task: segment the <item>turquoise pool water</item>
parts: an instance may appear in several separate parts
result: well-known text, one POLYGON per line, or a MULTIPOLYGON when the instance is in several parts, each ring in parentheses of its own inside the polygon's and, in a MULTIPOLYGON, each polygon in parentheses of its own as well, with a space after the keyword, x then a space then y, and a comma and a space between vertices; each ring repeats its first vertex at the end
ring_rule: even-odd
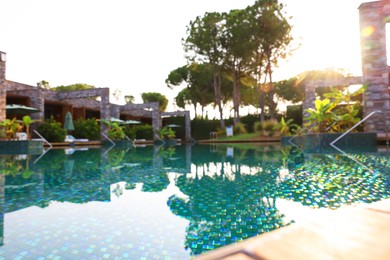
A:
POLYGON ((311 212, 332 210, 349 205, 373 202, 390 197, 390 160, 388 151, 375 150, 368 152, 343 154, 337 151, 324 154, 305 153, 294 147, 276 145, 272 146, 195 145, 191 146, 160 147, 152 146, 127 148, 52 149, 43 155, 25 156, 1 155, 0 196, 0 258, 9 259, 115 259, 188 259, 192 256, 294 223, 311 217, 311 212))

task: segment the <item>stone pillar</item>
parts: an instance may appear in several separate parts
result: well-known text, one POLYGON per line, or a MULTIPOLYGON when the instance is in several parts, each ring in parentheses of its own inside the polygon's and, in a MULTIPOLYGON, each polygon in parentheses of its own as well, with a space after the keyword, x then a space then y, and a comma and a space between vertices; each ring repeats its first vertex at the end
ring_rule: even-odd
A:
POLYGON ((307 81, 305 85, 305 96, 304 100, 302 104, 303 121, 305 124, 306 116, 307 118, 310 114, 307 111, 307 109, 316 107, 315 106, 316 94, 315 95, 316 85, 314 81, 307 81))
POLYGON ((384 123, 390 125, 390 114, 389 73, 387 64, 386 43, 386 19, 390 14, 390 1, 376 1, 362 4, 359 8, 360 24, 360 30, 362 65, 363 78, 364 84, 368 85, 367 91, 364 95, 364 102, 363 107, 365 116, 376 110, 382 111, 385 115, 385 119, 381 116, 373 116, 364 123, 364 130, 367 132, 384 132, 384 123))
POLYGON ((118 118, 119 120, 120 116, 120 106, 116 105, 111 105, 110 108, 110 113, 111 117, 118 118))
POLYGON ((7 92, 5 87, 0 86, 0 122, 5 120, 6 118, 6 94, 7 92))
POLYGON ((185 113, 185 137, 186 143, 190 143, 194 141, 191 135, 191 127, 190 112, 188 111, 184 111, 185 113))
POLYGON ((40 110, 40 112, 31 114, 31 118, 35 120, 38 120, 42 122, 44 121, 44 113, 45 115, 44 106, 44 98, 45 100, 44 94, 44 90, 40 88, 36 88, 38 89, 26 90, 23 92, 30 97, 30 106, 36 108, 40 110))
POLYGON ((3 60, 2 57, 6 55, 5 53, 0 51, 0 83, 1 87, 5 82, 4 82, 6 79, 6 60, 3 60))
MULTIPOLYGON (((4 207, 5 201, 5 175, 6 174, 2 173, 0 175, 0 245, 1 247, 4 243, 4 217, 5 211, 4 207)), ((5 165, 5 163, 4 159, 0 159, 0 161, 1 165, 5 165)))
POLYGON ((192 145, 194 144, 186 144, 185 148, 186 156, 186 169, 187 173, 191 173, 192 156, 192 145))
MULTIPOLYGON (((110 113, 111 113, 110 109, 109 92, 109 88, 104 88, 106 89, 102 89, 101 99, 100 118, 100 119, 108 121, 110 120, 110 113)), ((107 131, 108 131, 107 127, 104 123, 100 122, 100 130, 101 134, 103 134, 107 135, 107 131)))
POLYGON ((0 51, 0 121, 4 121, 6 118, 6 92, 7 94, 6 83, 6 61, 1 59, 1 56, 5 55, 5 53, 0 51))
POLYGON ((158 102, 153 102, 151 107, 152 109, 152 119, 153 135, 153 139, 154 141, 158 141, 161 140, 161 139, 158 132, 162 127, 162 124, 161 115, 159 111, 159 109, 158 102))

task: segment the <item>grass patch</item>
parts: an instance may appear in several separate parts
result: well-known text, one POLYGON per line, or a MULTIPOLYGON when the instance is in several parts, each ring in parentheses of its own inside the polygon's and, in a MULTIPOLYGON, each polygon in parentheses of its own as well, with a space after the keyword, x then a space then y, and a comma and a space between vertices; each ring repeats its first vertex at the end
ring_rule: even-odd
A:
POLYGON ((260 135, 256 133, 244 133, 246 134, 242 134, 226 137, 220 137, 215 140, 227 141, 231 141, 248 140, 259 139, 260 137, 260 135))

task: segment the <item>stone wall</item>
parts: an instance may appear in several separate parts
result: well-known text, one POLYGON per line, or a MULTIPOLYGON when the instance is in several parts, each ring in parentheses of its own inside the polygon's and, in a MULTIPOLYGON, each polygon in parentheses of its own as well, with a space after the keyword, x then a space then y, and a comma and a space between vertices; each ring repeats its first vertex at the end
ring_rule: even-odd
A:
POLYGON ((6 62, 0 60, 0 121, 4 121, 6 118, 6 88, 5 84, 6 66, 6 62))
POLYGON ((311 80, 306 82, 305 85, 305 97, 304 101, 302 105, 303 113, 303 119, 310 115, 308 114, 310 113, 306 112, 308 108, 314 108, 314 104, 316 97, 315 91, 317 88, 333 86, 345 86, 357 84, 362 84, 362 78, 360 77, 345 77, 345 78, 338 80, 311 80))
POLYGON ((144 114, 141 116, 147 116, 152 118, 153 136, 154 141, 161 140, 161 139, 158 132, 162 125, 158 102, 150 102, 152 103, 136 104, 128 104, 121 106, 121 112, 126 113, 133 115, 135 115, 134 111, 138 111, 137 115, 144 114), (144 111, 141 114, 140 111, 144 111))
POLYGON ((365 132, 384 132, 384 124, 390 125, 390 112, 389 77, 386 48, 386 22, 390 22, 388 18, 390 15, 390 0, 381 1, 369 2, 361 4, 359 8, 360 24, 360 30, 362 66, 363 78, 364 83, 369 86, 364 96, 364 115, 366 116, 374 111, 382 111, 385 116, 374 116, 365 122, 365 132))
MULTIPOLYGON (((162 125, 161 115, 159 111, 159 107, 157 102, 141 104, 127 104, 122 106, 109 103, 109 88, 100 88, 84 90, 62 92, 58 92, 33 86, 6 80, 5 75, 6 62, 0 61, 0 121, 5 120, 6 116, 6 98, 7 92, 17 95, 24 96, 28 96, 30 101, 30 106, 38 108, 41 112, 32 114, 31 118, 43 121, 45 113, 45 101, 60 101, 68 103, 73 107, 82 107, 96 109, 100 109, 100 118, 108 121, 111 117, 119 118, 121 113, 137 116, 151 118, 152 122, 154 136, 154 140, 160 140, 158 132, 162 125), (94 97, 100 97, 101 101, 90 99, 94 97)), ((191 135, 189 111, 181 111, 177 112, 171 112, 170 115, 175 116, 185 116, 186 120, 186 141, 193 141, 191 135)), ((102 134, 107 134, 107 126, 101 122, 100 129, 102 134)))

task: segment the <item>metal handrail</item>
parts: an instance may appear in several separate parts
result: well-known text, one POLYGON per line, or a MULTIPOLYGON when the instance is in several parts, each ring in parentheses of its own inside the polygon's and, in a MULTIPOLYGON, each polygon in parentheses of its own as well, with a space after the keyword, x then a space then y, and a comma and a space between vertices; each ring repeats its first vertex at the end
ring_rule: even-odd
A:
POLYGON ((133 146, 135 142, 133 142, 135 141, 131 139, 126 135, 125 134, 125 138, 132 143, 133 146))
MULTIPOLYGON (((330 145, 335 146, 333 145, 347 134, 357 127, 359 125, 372 116, 377 113, 379 113, 385 116, 383 112, 379 110, 375 110, 377 111, 374 111, 369 114, 364 118, 357 123, 344 133, 340 136, 330 143, 330 145)), ((387 127, 386 120, 384 120, 385 127, 386 139, 386 140, 388 146, 388 131, 387 127)))
POLYGON ((106 138, 110 143, 111 141, 111 145, 112 143, 114 147, 115 143, 115 142, 112 141, 108 136, 103 133, 101 135, 106 138))
POLYGON ((51 143, 46 140, 38 131, 34 130, 33 130, 35 134, 37 134, 40 138, 42 140, 49 145, 50 149, 53 147, 51 143))

